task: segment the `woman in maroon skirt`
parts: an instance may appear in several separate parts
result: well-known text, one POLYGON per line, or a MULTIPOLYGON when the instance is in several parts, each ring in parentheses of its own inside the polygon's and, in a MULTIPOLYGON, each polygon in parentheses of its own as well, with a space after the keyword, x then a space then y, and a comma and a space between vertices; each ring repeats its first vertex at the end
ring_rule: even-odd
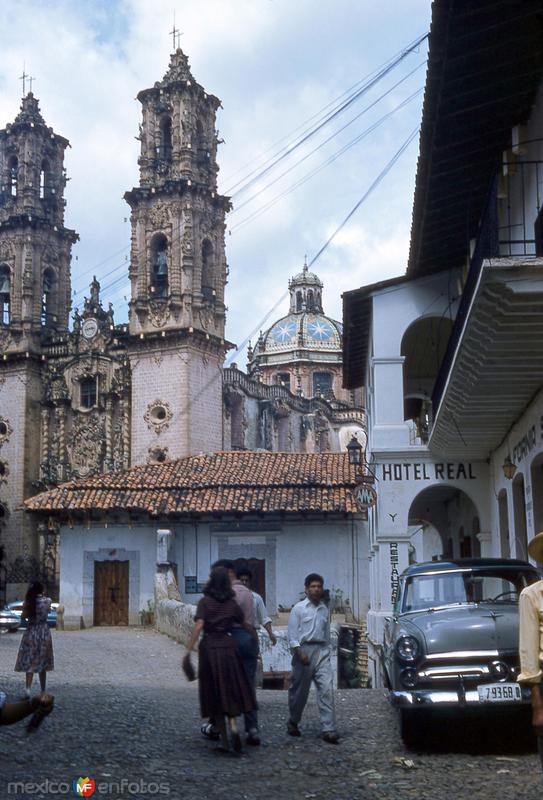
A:
POLYGON ((248 680, 234 638, 228 633, 234 625, 244 625, 243 613, 235 601, 227 570, 221 566, 211 571, 209 580, 204 589, 204 596, 198 603, 193 631, 187 646, 188 654, 192 651, 202 631, 204 635, 200 643, 198 671, 200 705, 202 717, 211 719, 220 732, 223 745, 228 750, 228 726, 231 730, 232 746, 237 753, 241 750, 241 742, 235 718, 256 708, 255 694, 248 680))

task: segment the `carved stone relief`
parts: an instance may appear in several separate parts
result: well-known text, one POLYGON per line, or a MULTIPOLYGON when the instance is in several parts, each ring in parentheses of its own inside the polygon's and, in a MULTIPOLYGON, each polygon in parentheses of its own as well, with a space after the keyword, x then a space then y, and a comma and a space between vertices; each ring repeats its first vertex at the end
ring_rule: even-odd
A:
POLYGON ((100 471, 105 447, 105 438, 104 419, 96 411, 89 416, 82 416, 78 414, 75 418, 70 432, 67 437, 67 447, 70 459, 72 473, 84 477, 89 474, 100 471))
POLYGON ((9 440, 10 437, 13 432, 13 429, 8 419, 0 416, 0 446, 9 440))
POLYGON ((164 430, 168 429, 170 422, 173 417, 173 414, 169 404, 159 399, 157 399, 148 405, 144 418, 149 428, 159 435, 164 430))

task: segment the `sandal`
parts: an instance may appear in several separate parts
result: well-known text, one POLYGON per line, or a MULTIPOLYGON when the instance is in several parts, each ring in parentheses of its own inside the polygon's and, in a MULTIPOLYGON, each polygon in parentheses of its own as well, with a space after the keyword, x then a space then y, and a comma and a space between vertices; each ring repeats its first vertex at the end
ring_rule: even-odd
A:
POLYGON ((204 723, 201 727, 201 734, 206 738, 213 741, 218 741, 220 738, 220 733, 214 725, 210 722, 204 723))
POLYGON ((38 705, 27 725, 27 733, 35 732, 40 726, 47 715, 48 715, 52 712, 54 705, 54 696, 43 692, 39 698, 38 705))

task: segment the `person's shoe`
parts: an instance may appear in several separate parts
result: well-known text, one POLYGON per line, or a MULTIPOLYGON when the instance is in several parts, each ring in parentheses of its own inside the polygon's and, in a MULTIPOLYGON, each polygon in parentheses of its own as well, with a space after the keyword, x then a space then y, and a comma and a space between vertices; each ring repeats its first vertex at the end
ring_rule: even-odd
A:
POLYGON ((289 719, 287 723, 287 731, 290 736, 296 737, 300 737, 301 733, 299 729, 298 724, 289 719))
POLYGON ((54 705, 54 696, 51 695, 44 692, 40 695, 37 707, 27 725, 27 733, 31 733, 36 731, 39 728, 46 716, 52 712, 54 705))
POLYGON ((338 744, 340 738, 338 733, 334 731, 325 731, 321 734, 321 738, 326 742, 332 744, 338 744))
POLYGON ((204 723, 201 727, 201 734, 206 738, 213 741, 218 741, 220 738, 220 732, 212 723, 208 722, 209 723, 204 723))
POLYGON ((253 746, 260 746, 261 742, 258 729, 252 728, 247 732, 246 741, 247 744, 253 746))

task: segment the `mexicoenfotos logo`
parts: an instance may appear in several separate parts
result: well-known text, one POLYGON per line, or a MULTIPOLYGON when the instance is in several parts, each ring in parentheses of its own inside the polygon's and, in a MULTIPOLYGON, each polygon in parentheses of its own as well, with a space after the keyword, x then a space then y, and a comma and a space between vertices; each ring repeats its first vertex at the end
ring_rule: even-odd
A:
POLYGON ((80 777, 72 781, 72 786, 74 793, 77 797, 90 797, 94 794, 95 790, 95 781, 88 777, 84 778, 80 777))

